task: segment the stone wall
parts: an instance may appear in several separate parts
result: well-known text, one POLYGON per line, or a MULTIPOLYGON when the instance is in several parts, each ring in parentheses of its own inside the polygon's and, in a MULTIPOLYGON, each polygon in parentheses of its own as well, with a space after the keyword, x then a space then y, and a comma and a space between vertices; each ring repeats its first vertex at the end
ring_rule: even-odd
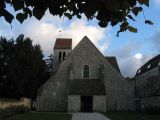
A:
POLYGON ((14 102, 10 101, 1 101, 0 99, 0 109, 4 109, 14 106, 23 106, 29 108, 31 108, 31 99, 27 98, 21 98, 20 101, 12 101, 14 102))
POLYGON ((118 71, 114 69, 107 61, 104 67, 105 73, 104 79, 106 88, 106 97, 107 111, 131 111, 135 110, 134 95, 134 90, 129 84, 118 71))
POLYGON ((39 111, 67 111, 68 103, 68 90, 69 72, 69 67, 70 65, 68 61, 66 60, 60 64, 59 68, 53 76, 43 85, 41 87, 38 91, 37 97, 36 110, 39 111))
POLYGON ((155 84, 157 85, 157 90, 158 88, 160 92, 160 76, 159 79, 154 78, 157 76, 158 77, 160 75, 158 69, 158 67, 155 68, 150 70, 138 76, 136 76, 136 97, 140 98, 149 96, 153 96, 155 93, 153 92, 156 92, 150 89, 153 87, 156 89, 156 88, 155 84), (153 77, 153 81, 152 79, 153 77), (154 81, 155 83, 153 83, 154 81), (158 87, 159 85, 159 89, 158 87), (152 84, 154 85, 151 85, 152 84))
POLYGON ((90 41, 84 41, 82 42, 81 40, 81 42, 73 51, 70 57, 72 62, 73 79, 84 79, 83 76, 83 69, 84 65, 89 65, 89 79, 99 79, 100 77, 99 75, 100 65, 103 64, 102 61, 103 57, 102 59, 102 54, 97 50, 98 49, 94 47, 90 41))
POLYGON ((68 112, 80 112, 81 100, 80 96, 78 95, 69 95, 68 98, 68 112))
POLYGON ((151 108, 156 106, 156 107, 160 108, 160 96, 156 96, 154 97, 149 97, 141 98, 141 109, 144 110, 146 108, 151 108))
POLYGON ((66 59, 69 54, 70 54, 71 50, 72 49, 56 49, 52 52, 54 52, 54 59, 53 57, 54 61, 53 66, 54 67, 54 71, 52 72, 55 72, 58 67, 60 63, 59 62, 59 52, 61 52, 62 53, 61 57, 61 61, 63 61, 63 53, 64 51, 65 53, 66 58, 65 56, 66 59))
MULTIPOLYGON (((80 112, 81 110, 81 96, 77 95, 69 95, 68 98, 68 112, 80 112)), ((106 96, 102 95, 95 95, 97 96, 93 96, 93 111, 100 112, 106 112, 106 96)))
POLYGON ((96 95, 94 96, 93 97, 93 111, 100 112, 106 112, 106 96, 100 95, 96 95))

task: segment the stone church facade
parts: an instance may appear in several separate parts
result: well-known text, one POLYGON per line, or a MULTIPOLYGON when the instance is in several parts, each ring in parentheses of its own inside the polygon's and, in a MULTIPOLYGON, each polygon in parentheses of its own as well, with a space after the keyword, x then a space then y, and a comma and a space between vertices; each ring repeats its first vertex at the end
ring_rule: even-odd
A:
POLYGON ((39 111, 55 111, 82 112, 90 112, 95 111, 99 112, 112 111, 123 111, 134 110, 134 91, 125 80, 121 74, 115 57, 105 57, 94 45, 89 39, 85 36, 72 51, 72 39, 57 39, 54 47, 55 69, 54 73, 50 79, 40 87, 37 97, 36 110, 39 111))

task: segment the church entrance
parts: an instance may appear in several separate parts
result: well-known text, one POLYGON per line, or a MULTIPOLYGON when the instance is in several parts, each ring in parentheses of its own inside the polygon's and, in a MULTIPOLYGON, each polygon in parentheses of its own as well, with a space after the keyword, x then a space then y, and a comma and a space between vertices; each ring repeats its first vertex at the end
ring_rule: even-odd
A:
POLYGON ((93 96, 81 96, 81 112, 92 112, 93 110, 93 96))

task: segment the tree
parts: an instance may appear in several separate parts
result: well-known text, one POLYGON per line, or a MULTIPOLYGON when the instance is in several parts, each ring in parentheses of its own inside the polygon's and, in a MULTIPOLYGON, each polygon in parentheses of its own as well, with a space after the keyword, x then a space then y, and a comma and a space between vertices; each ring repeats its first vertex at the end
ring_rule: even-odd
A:
POLYGON ((0 41, 1 50, 0 53, 0 65, 3 67, 0 67, 0 97, 14 98, 27 97, 34 98, 38 89, 49 77, 48 69, 44 59, 43 56, 41 48, 39 45, 32 45, 32 41, 28 38, 24 38, 24 35, 20 35, 16 40, 6 40, 5 38, 1 38, 0 41))
MULTIPOLYGON (((121 32, 128 30, 132 32, 137 32, 137 29, 133 27, 128 23, 129 19, 135 21, 134 16, 136 16, 141 12, 143 11, 143 5, 150 7, 149 6, 149 0, 1 0, 0 3, 0 16, 4 16, 7 22, 11 23, 14 18, 14 16, 5 9, 7 4, 11 5, 17 13, 16 14, 16 19, 21 23, 26 19, 33 16, 37 18, 39 21, 44 15, 46 10, 49 9, 50 13, 54 16, 60 15, 58 16, 62 17, 64 14, 64 16, 70 18, 68 19, 72 19, 73 16, 78 16, 76 17, 80 19, 82 14, 84 13, 84 14, 88 19, 89 20, 93 20, 91 19, 96 18, 99 22, 99 26, 102 27, 106 27, 109 23, 113 26, 117 25, 119 22, 120 28, 121 29, 117 32, 117 36, 121 32)), ((151 21, 147 20, 144 17, 146 25, 147 24, 153 24, 151 21)))
POLYGON ((48 59, 46 59, 46 63, 48 67, 48 71, 50 74, 51 75, 52 75, 54 67, 54 59, 53 54, 50 54, 48 57, 48 59))
POLYGON ((125 79, 131 86, 135 87, 135 85, 136 79, 134 77, 130 78, 131 77, 126 77, 125 79))

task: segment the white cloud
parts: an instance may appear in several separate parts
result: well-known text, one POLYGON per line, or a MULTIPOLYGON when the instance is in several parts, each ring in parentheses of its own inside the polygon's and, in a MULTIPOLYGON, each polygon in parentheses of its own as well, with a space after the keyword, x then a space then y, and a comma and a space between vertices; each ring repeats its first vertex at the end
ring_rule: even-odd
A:
POLYGON ((136 71, 150 59, 156 55, 154 54, 149 54, 145 55, 147 54, 143 55, 138 53, 138 54, 133 55, 135 56, 129 56, 124 59, 123 58, 119 58, 118 60, 119 66, 120 66, 122 75, 125 77, 130 76, 128 77, 133 77, 136 73, 136 71))
POLYGON ((17 36, 21 33, 25 34, 25 36, 30 37, 33 41, 34 44, 38 43, 41 45, 45 55, 48 55, 53 52, 53 48, 56 38, 60 38, 58 37, 65 38, 72 38, 73 40, 73 48, 76 46, 85 35, 89 37, 92 42, 97 46, 100 51, 104 53, 107 49, 111 39, 112 39, 111 35, 109 34, 109 30, 111 29, 103 29, 93 25, 88 25, 85 19, 77 20, 77 19, 72 22, 68 21, 65 19, 63 22, 63 24, 67 25, 67 27, 63 27, 61 22, 62 20, 61 18, 55 17, 52 16, 47 13, 43 18, 41 21, 38 21, 33 18, 30 20, 28 20, 22 24, 21 29, 23 30, 18 30, 20 31, 16 33, 17 35, 17 36), (61 30, 62 31, 60 37, 59 34, 59 30, 61 30))
POLYGON ((128 42, 121 47, 119 48, 117 48, 113 50, 109 53, 109 55, 113 55, 116 56, 117 60, 118 60, 118 64, 120 68, 122 75, 125 77, 130 76, 128 77, 133 77, 136 73, 137 70, 150 59, 154 56, 155 56, 156 53, 147 54, 143 54, 138 51, 140 51, 142 47, 144 47, 142 43, 138 42, 136 42, 133 40, 129 40, 129 42, 128 42))
POLYGON ((106 30, 101 28, 99 29, 95 26, 90 25, 86 25, 86 23, 85 22, 81 20, 77 20, 72 23, 71 24, 67 29, 62 30, 62 37, 69 37, 73 38, 73 47, 75 47, 85 35, 88 36, 91 41, 98 47, 100 51, 104 53, 105 51, 108 47, 109 41, 111 40, 111 36, 110 38, 109 34, 105 35, 106 30), (102 39, 105 41, 103 44, 100 44, 100 43, 102 39))
POLYGON ((160 0, 155 0, 156 3, 160 4, 160 0))
POLYGON ((141 60, 143 56, 141 53, 138 53, 134 55, 134 58, 138 60, 141 60))

